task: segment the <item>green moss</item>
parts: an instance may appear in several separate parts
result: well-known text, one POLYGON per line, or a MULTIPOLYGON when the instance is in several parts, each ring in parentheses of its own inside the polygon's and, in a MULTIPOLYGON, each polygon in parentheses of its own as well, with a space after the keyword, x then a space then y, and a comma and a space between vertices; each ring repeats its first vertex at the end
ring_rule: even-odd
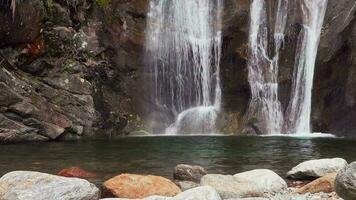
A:
POLYGON ((54 2, 52 1, 54 0, 43 0, 43 2, 47 10, 50 11, 52 10, 54 2))
POLYGON ((104 8, 108 6, 111 2, 111 0, 97 0, 95 1, 97 5, 101 8, 104 8))

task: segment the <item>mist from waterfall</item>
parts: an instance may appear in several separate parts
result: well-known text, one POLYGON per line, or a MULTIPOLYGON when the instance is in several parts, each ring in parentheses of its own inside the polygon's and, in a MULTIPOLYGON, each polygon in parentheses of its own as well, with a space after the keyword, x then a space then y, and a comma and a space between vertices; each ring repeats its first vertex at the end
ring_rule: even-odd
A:
POLYGON ((165 130, 166 134, 175 134, 183 132, 204 133, 214 132, 215 123, 221 104, 221 93, 219 73, 220 73, 219 65, 221 52, 221 21, 223 5, 221 0, 210 1, 204 0, 152 0, 150 1, 146 33, 146 66, 145 71, 146 75, 145 82, 149 100, 157 107, 164 110, 174 118, 171 125, 165 130))
POLYGON ((269 31, 267 18, 268 19, 267 5, 265 0, 253 0, 251 7, 251 16, 249 42, 250 52, 250 56, 248 66, 248 77, 251 90, 251 97, 247 114, 247 118, 250 120, 256 118, 265 130, 262 132, 269 134, 277 134, 281 133, 283 122, 283 116, 280 102, 278 98, 278 70, 279 53, 284 41, 284 33, 286 25, 288 13, 288 0, 279 0, 275 19, 275 23, 273 36, 274 44, 269 43, 269 31), (275 49, 271 53, 269 49, 275 49))
POLYGON ((315 64, 320 38, 321 31, 323 23, 328 2, 328 0, 300 0, 302 15, 302 29, 299 36, 296 56, 294 70, 290 101, 286 113, 286 129, 288 133, 295 134, 300 134, 311 133, 310 122, 311 108, 312 92, 313 80, 315 64))

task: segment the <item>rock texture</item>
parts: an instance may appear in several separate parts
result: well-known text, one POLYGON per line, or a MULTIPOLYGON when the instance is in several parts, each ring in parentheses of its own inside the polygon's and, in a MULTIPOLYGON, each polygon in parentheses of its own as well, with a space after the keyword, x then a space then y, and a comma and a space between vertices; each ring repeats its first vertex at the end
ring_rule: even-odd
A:
POLYGON ((209 174, 204 176, 201 181, 201 185, 207 185, 215 188, 223 199, 233 198, 254 197, 264 197, 267 195, 271 195, 282 191, 282 190, 287 188, 286 182, 280 177, 272 171, 263 169, 260 169, 237 174, 233 176, 227 175, 209 174))
POLYGON ((174 171, 173 175, 174 179, 182 181, 191 181, 199 183, 202 176, 206 175, 207 173, 207 172, 203 167, 199 166, 194 166, 183 164, 179 164, 181 165, 177 165, 174 169, 174 171))
MULTIPOLYGON (((143 52, 145 37, 144 31, 148 4, 148 0, 104 1, 94 1, 86 0, 68 1, 58 0, 48 1, 36 0, 19 2, 14 13, 9 6, 9 0, 5 0, 0 3, 0 81, 0 112, 0 142, 41 141, 108 135, 112 136, 125 134, 146 128, 142 122, 144 107, 148 102, 142 98, 144 80, 140 79, 144 64, 143 52)), ((339 136, 356 137, 356 126, 353 120, 356 115, 356 91, 354 87, 356 83, 356 33, 355 18, 356 8, 354 0, 329 1, 322 33, 316 67, 313 93, 312 122, 314 132, 330 132, 339 136)), ((258 126, 258 121, 245 121, 244 116, 251 95, 247 79, 247 67, 250 0, 224 0, 223 43, 221 66, 221 75, 224 112, 219 118, 218 126, 221 132, 230 133, 259 134, 263 129, 258 126)), ((300 27, 299 13, 293 0, 290 6, 285 43, 281 54, 279 82, 279 97, 285 110, 289 97, 294 60, 294 51, 300 27)), ((267 1, 271 13, 276 7, 276 1, 267 1)))
POLYGON ((350 199, 356 199, 356 162, 354 162, 346 166, 341 170, 338 173, 335 180, 335 189, 338 195, 346 200, 350 199))
MULTIPOLYGON (((219 195, 214 189, 214 188, 208 186, 204 186, 202 187, 198 187, 181 193, 174 197, 173 197, 153 196, 142 199, 143 200, 222 200, 219 195)), ((129 199, 115 198, 108 198, 104 199, 101 200, 127 200, 129 199)))
POLYGON ((99 189, 94 185, 85 180, 74 178, 68 178, 51 175, 37 172, 15 171, 7 174, 0 178, 0 199, 5 200, 46 200, 50 199, 65 200, 94 200, 99 199, 100 196, 99 189))
POLYGON ((313 179, 321 177, 326 175, 330 173, 335 173, 346 166, 348 164, 347 163, 344 159, 340 158, 333 158, 331 159, 327 159, 311 160, 301 163, 292 169, 287 173, 288 178, 299 179, 313 179))
POLYGON ((92 173, 80 168, 81 167, 73 167, 65 169, 64 169, 57 173, 59 174, 56 175, 60 176, 69 177, 86 178, 91 178, 96 177, 96 174, 92 173))
POLYGON ((108 180, 103 184, 104 192, 104 196, 111 197, 130 198, 134 199, 135 198, 141 198, 148 197, 154 195, 168 196, 169 197, 174 196, 181 192, 177 185, 165 178, 157 176, 147 175, 149 176, 130 174, 122 174, 108 180))
POLYGON ((332 173, 324 176, 313 181, 302 187, 297 189, 296 192, 300 194, 311 193, 318 193, 322 192, 326 193, 330 193, 335 191, 334 186, 334 184, 336 176, 337 173, 332 173))

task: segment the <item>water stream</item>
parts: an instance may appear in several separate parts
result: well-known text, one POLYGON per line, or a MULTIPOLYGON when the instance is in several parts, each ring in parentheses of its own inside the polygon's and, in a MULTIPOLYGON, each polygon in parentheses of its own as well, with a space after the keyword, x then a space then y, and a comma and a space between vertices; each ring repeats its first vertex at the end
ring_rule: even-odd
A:
POLYGON ((301 0, 300 3, 302 18, 302 29, 299 36, 297 51, 295 58, 295 62, 290 102, 289 103, 286 114, 286 120, 287 132, 291 134, 300 134, 311 133, 310 120, 313 80, 315 64, 320 38, 321 31, 323 23, 328 2, 328 0, 301 0))
POLYGON ((146 32, 146 74, 148 74, 146 81, 148 95, 149 100, 158 107, 162 108, 172 115, 171 125, 163 131, 167 134, 177 134, 178 132, 205 133, 214 132, 216 116, 220 109, 221 99, 221 93, 219 71, 221 48, 221 16, 223 7, 222 0, 211 1, 201 0, 151 0, 150 2, 146 32))
POLYGON ((263 125, 259 126, 265 129, 262 132, 269 134, 280 134, 283 122, 283 116, 280 102, 278 98, 278 70, 279 52, 283 44, 284 38, 284 32, 287 20, 288 2, 287 0, 279 0, 276 16, 273 36, 274 42, 274 52, 269 51, 271 44, 269 41, 269 35, 273 33, 269 33, 268 20, 274 20, 272 19, 268 19, 267 4, 265 0, 254 0, 251 5, 251 17, 249 43, 250 49, 250 55, 248 67, 248 77, 251 89, 251 98, 247 115, 248 119, 256 118, 263 125))

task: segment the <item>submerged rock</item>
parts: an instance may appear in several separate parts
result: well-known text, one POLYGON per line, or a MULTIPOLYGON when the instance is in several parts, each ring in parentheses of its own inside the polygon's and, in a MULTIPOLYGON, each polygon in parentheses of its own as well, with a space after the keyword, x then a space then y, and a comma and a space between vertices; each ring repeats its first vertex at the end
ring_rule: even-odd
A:
MULTIPOLYGON (((211 187, 207 186, 201 186, 203 187, 199 187, 192 189, 186 191, 181 193, 174 197, 153 196, 148 197, 141 200, 222 200, 221 198, 215 189, 211 187)), ((101 200, 127 200, 129 199, 115 198, 108 198, 104 199, 101 200)))
POLYGON ((296 192, 300 194, 311 193, 320 193, 318 192, 330 193, 334 191, 334 184, 336 176, 336 173, 332 173, 317 179, 302 187, 297 189, 296 192))
POLYGON ((231 198, 256 197, 265 197, 268 195, 274 194, 282 191, 282 190, 287 188, 287 183, 280 177, 272 171, 264 169, 259 169, 237 174, 233 176, 227 175, 209 174, 204 176, 201 181, 201 185, 208 185, 213 187, 218 191, 222 198, 226 199, 231 198))
POLYGON ((60 176, 69 177, 86 178, 91 178, 97 176, 93 173, 92 173, 80 168, 81 167, 73 167, 65 169, 64 169, 57 173, 59 174, 56 175, 60 176))
POLYGON ((0 178, 0 200, 47 200, 51 199, 62 200, 94 200, 99 199, 100 194, 99 190, 95 185, 88 182, 88 181, 76 178, 69 178, 52 175, 43 173, 26 171, 16 171, 6 174, 0 178))
POLYGON ((142 198, 154 195, 168 196, 169 197, 174 196, 181 192, 178 186, 171 181, 163 177, 158 176, 146 175, 126 174, 122 174, 108 180, 103 184, 104 190, 104 196, 109 197, 134 198, 142 198))
POLYGON ((338 173, 335 180, 335 189, 338 195, 346 200, 356 199, 356 162, 354 162, 346 166, 341 170, 338 173))
POLYGON ((174 173, 173 175, 174 179, 184 181, 191 181, 199 183, 202 177, 207 174, 207 172, 203 167, 199 166, 195 166, 183 164, 178 164, 174 169, 174 173))
POLYGON ((345 166, 347 165, 347 163, 344 159, 340 158, 333 158, 331 159, 327 159, 311 160, 303 162, 298 165, 291 170, 287 173, 287 177, 295 179, 313 179, 321 177, 326 175, 330 173, 334 173, 337 172, 345 166))

